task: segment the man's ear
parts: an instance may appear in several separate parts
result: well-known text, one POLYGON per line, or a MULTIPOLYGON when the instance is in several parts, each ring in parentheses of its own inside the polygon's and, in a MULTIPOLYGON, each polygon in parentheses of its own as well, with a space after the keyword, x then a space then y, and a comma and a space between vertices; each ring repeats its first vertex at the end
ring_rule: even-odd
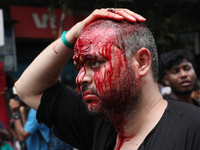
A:
POLYGON ((163 81, 166 86, 169 86, 169 81, 167 76, 166 74, 163 78, 163 81))
POLYGON ((142 48, 138 50, 136 54, 136 58, 138 65, 138 73, 140 77, 142 77, 146 75, 151 67, 151 54, 148 49, 144 48, 142 48))

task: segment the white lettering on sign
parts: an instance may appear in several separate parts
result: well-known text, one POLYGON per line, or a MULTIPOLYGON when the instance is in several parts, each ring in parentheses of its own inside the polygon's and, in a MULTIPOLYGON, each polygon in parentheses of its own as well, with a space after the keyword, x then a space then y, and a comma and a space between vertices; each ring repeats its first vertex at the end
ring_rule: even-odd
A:
POLYGON ((41 18, 42 18, 40 21, 39 16, 37 13, 33 13, 32 16, 34 21, 37 28, 47 28, 48 26, 48 21, 51 29, 55 29, 56 28, 55 21, 55 16, 53 15, 43 14, 41 18))

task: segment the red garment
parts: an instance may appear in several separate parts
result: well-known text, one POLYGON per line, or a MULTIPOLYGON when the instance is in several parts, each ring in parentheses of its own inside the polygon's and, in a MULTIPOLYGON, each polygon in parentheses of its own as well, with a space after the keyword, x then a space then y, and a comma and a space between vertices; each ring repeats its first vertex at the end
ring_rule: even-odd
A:
POLYGON ((6 78, 5 73, 3 69, 3 65, 1 61, 0 64, 0 119, 7 129, 8 127, 9 129, 9 118, 8 111, 6 103, 5 95, 6 85, 6 78))

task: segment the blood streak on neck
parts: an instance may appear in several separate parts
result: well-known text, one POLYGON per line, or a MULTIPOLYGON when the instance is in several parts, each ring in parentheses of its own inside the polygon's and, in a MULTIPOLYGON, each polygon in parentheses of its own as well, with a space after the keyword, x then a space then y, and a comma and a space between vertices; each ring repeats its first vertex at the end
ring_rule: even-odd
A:
POLYGON ((116 150, 120 150, 124 143, 129 141, 136 136, 134 135, 127 137, 123 137, 125 136, 121 135, 117 138, 120 138, 118 139, 119 141, 116 147, 116 150))

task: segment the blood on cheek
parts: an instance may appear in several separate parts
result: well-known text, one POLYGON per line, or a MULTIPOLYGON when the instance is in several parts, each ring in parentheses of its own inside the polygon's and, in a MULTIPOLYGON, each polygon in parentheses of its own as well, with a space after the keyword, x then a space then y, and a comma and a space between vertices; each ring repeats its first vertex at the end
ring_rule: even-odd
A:
POLYGON ((86 71, 85 67, 82 67, 79 71, 79 72, 76 78, 76 83, 78 87, 78 92, 80 92, 81 80, 83 80, 84 76, 86 75, 86 71))
POLYGON ((100 95, 100 96, 104 94, 106 92, 104 91, 109 91, 111 82, 112 82, 111 78, 113 74, 113 72, 111 60, 111 44, 107 44, 104 48, 103 46, 102 49, 99 53, 101 56, 107 59, 107 63, 105 63, 100 70, 95 72, 94 75, 94 80, 97 90, 100 95))
POLYGON ((126 63, 126 60, 124 60, 125 56, 123 55, 121 50, 117 49, 116 47, 112 47, 112 46, 108 44, 105 48, 105 50, 101 51, 100 55, 103 57, 105 57, 107 59, 107 63, 105 64, 104 65, 103 69, 99 69, 101 70, 95 72, 94 75, 94 81, 99 94, 102 95, 106 95, 107 97, 106 99, 112 98, 113 94, 111 91, 112 88, 115 87, 119 86, 117 82, 117 80, 120 80, 121 71, 123 70, 123 67, 125 67, 124 63, 126 63), (112 54, 111 52, 112 49, 112 54))

